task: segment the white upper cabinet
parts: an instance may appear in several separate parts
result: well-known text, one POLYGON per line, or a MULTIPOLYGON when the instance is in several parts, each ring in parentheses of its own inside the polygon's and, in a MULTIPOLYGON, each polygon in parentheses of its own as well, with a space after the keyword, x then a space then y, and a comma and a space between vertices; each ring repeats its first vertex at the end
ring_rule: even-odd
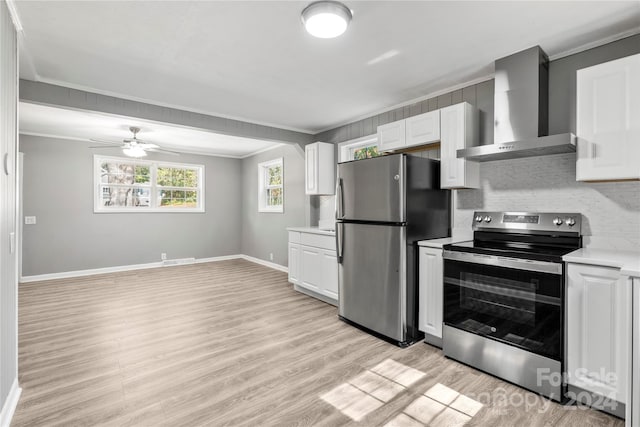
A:
POLYGON ((436 110, 430 112, 418 115, 405 119, 406 125, 406 146, 412 146, 440 141, 440 110, 436 110))
POLYGON ((576 180, 581 181, 598 181, 640 179, 640 54, 631 56, 582 69, 577 71, 577 102, 576 129, 578 138, 576 172, 576 180))
POLYGON ((469 103, 464 102, 440 109, 441 137, 441 188, 479 188, 479 163, 457 158, 457 150, 474 146, 478 144, 478 110, 469 103))
POLYGON ((388 151, 406 148, 436 142, 440 140, 440 110, 437 110, 414 116, 401 120, 382 125, 377 128, 379 148, 380 151, 388 151))
POLYGON ((377 128, 379 147, 379 151, 388 151, 403 148, 406 146, 406 136, 405 134, 406 124, 405 120, 398 121, 382 125, 377 128))
POLYGON ((329 143, 317 142, 305 146, 305 193, 309 195, 330 195, 334 194, 335 188, 335 178, 334 145, 329 143))

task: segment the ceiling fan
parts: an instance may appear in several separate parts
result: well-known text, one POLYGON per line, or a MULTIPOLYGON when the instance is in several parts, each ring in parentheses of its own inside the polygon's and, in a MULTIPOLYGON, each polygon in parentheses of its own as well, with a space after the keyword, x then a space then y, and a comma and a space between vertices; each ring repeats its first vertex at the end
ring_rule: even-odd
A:
POLYGON ((100 144, 105 144, 102 146, 94 146, 89 148, 121 148, 124 154, 130 157, 143 157, 147 155, 147 151, 163 153, 173 155, 179 155, 180 153, 162 148, 156 144, 143 141, 137 138, 137 134, 141 129, 138 127, 132 126, 128 129, 133 133, 133 138, 126 138, 122 140, 122 142, 109 141, 96 139, 89 139, 93 142, 100 144))

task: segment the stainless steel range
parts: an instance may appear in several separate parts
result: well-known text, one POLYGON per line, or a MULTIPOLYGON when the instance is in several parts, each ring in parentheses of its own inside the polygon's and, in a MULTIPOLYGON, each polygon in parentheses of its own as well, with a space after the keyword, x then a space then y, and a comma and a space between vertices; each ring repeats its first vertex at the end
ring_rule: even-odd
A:
POLYGON ((581 214, 573 213, 475 212, 473 222, 474 238, 472 242, 463 242, 444 246, 444 309, 443 350, 445 355, 558 401, 563 400, 564 336, 565 288, 563 255, 581 247, 581 214))

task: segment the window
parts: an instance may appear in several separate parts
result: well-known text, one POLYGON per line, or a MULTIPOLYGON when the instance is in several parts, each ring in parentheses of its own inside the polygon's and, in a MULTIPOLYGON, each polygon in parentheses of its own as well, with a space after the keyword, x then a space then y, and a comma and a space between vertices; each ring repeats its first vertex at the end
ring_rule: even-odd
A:
POLYGON ((383 153, 378 152, 378 142, 377 135, 371 135, 344 142, 339 145, 339 162, 343 162, 368 158, 377 157, 383 153))
POLYGON ((94 156, 95 201, 94 212, 204 212, 204 166, 188 164, 158 162, 126 158, 94 156))
POLYGON ((259 186, 259 191, 258 212, 272 212, 283 213, 284 197, 283 157, 258 164, 259 186))

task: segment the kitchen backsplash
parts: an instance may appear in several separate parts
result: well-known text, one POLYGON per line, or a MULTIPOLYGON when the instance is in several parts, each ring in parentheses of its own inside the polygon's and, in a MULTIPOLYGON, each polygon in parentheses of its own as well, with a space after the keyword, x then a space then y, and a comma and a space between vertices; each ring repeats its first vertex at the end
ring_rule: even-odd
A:
MULTIPOLYGON (((477 210, 498 211, 522 211, 577 212, 583 215, 582 229, 584 247, 629 250, 640 250, 640 182, 583 183, 575 181, 575 153, 480 163, 480 173, 481 189, 453 190, 452 200, 454 204, 452 230, 453 235, 468 235, 471 230, 473 212, 477 210)), ((333 221, 335 196, 318 196, 318 212, 320 220, 333 221)), ((411 154, 431 158, 439 158, 439 148, 411 154)))
POLYGON ((319 225, 326 222, 331 223, 335 223, 335 196, 318 196, 318 209, 319 225))
POLYGON ((575 153, 480 163, 481 188, 472 190, 455 190, 453 197, 454 203, 454 232, 470 229, 474 210, 573 212, 581 213, 583 217, 582 229, 584 247, 630 250, 640 250, 640 182, 583 183, 575 181, 575 153))

